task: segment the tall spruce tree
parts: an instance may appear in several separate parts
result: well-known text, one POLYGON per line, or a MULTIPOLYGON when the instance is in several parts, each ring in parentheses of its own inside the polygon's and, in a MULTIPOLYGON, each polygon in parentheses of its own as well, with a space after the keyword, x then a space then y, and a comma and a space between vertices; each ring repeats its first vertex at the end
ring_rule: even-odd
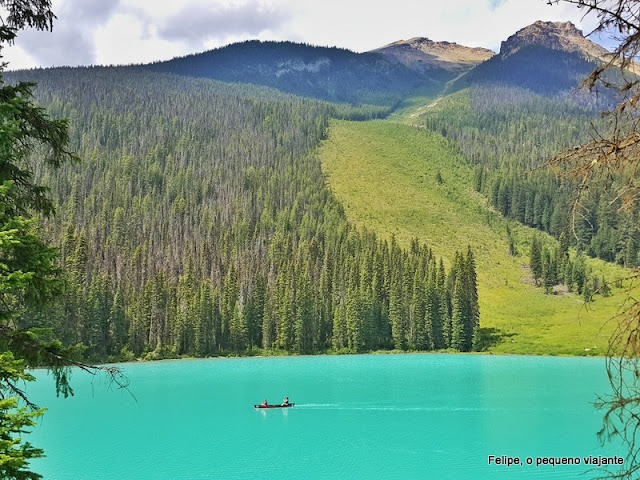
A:
POLYGON ((308 273, 305 269, 300 279, 300 283, 297 288, 296 298, 297 302, 297 306, 295 314, 295 350, 300 354, 311 353, 313 349, 313 330, 316 323, 316 315, 312 291, 308 273))
POLYGON ((406 317, 403 306, 403 290, 400 276, 400 272, 395 272, 391 283, 391 287, 389 305, 389 318, 391 326, 394 347, 398 350, 404 350, 406 347, 406 317))
POLYGON ((542 278, 543 270, 542 250, 540 242, 537 235, 534 235, 532 239, 530 251, 530 268, 534 279, 537 285, 539 280, 542 278))
MULTIPOLYGON (((26 393, 17 386, 20 381, 34 381, 34 377, 25 371, 25 362, 32 366, 46 366, 53 370, 57 392, 66 396, 72 393, 69 383, 70 365, 77 364, 86 369, 91 367, 77 361, 78 349, 64 348, 60 341, 52 339, 51 332, 45 333, 33 321, 34 313, 46 306, 51 306, 62 291, 61 271, 54 264, 57 252, 42 241, 36 232, 32 216, 36 214, 49 215, 53 213, 53 205, 46 195, 47 188, 35 182, 30 157, 37 150, 45 153, 39 160, 55 168, 76 157, 67 150, 69 139, 66 120, 52 120, 32 100, 32 84, 24 83, 9 85, 0 82, 0 206, 0 325, 0 404, 0 477, 8 479, 36 479, 42 477, 29 469, 29 460, 40 456, 44 453, 23 440, 24 434, 42 412, 29 399, 26 393), (19 401, 33 410, 21 408, 19 401)), ((0 21, 0 49, 15 41, 18 31, 24 28, 51 30, 54 18, 49 0, 0 1, 2 11, 0 21)), ((100 308, 104 306, 96 295, 96 301, 100 308)))
POLYGON ((461 277, 457 277, 455 282, 452 303, 451 332, 451 339, 450 346, 460 351, 467 351, 467 340, 468 319, 465 313, 465 303, 463 282, 461 277))
POLYGON ((477 289, 477 278, 474 255, 470 245, 468 246, 467 253, 464 263, 464 269, 465 287, 469 312, 468 328, 467 332, 466 345, 467 349, 472 350, 477 350, 479 338, 480 320, 479 299, 477 289))

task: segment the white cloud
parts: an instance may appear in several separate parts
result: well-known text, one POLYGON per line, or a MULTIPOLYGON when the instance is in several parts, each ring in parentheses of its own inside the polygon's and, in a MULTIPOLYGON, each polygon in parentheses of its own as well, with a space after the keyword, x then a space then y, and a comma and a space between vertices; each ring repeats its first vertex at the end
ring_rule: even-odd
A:
POLYGON ((238 36, 254 38, 266 31, 277 28, 286 21, 288 14, 287 10, 276 8, 272 5, 261 2, 246 2, 246 3, 223 5, 189 5, 164 20, 159 27, 159 33, 162 38, 175 41, 182 41, 191 47, 201 48, 203 43, 212 39, 218 42, 225 42, 229 37, 238 36))
POLYGON ((95 39, 98 63, 103 65, 140 63, 168 59, 186 53, 183 46, 174 42, 165 41, 158 38, 155 26, 146 22, 142 19, 126 14, 115 14, 107 23, 96 30, 95 39))
POLYGON ((21 47, 16 45, 2 50, 2 62, 7 62, 9 69, 28 69, 39 65, 39 62, 21 47))
POLYGON ((36 66, 95 63, 106 64, 121 64, 153 61, 196 52, 251 38, 300 41, 318 45, 338 46, 358 51, 367 51, 397 40, 420 36, 498 50, 502 41, 519 29, 537 20, 572 21, 587 33, 596 24, 594 19, 583 20, 581 11, 567 4, 549 6, 545 0, 452 0, 442 1, 408 0, 382 1, 358 0, 54 0, 53 7, 59 18, 53 33, 35 32, 22 32, 15 47, 9 47, 3 51, 12 68, 36 66))
MULTIPOLYGON (((28 52, 28 56, 33 58, 39 66, 62 65, 84 65, 96 63, 96 56, 94 38, 94 29, 107 20, 117 7, 119 0, 58 0, 53 2, 53 9, 59 19, 54 22, 53 32, 30 30, 26 30, 19 33, 17 43, 22 50, 15 53, 28 52)), ((18 57, 16 63, 24 63, 24 58, 18 57)))
POLYGON ((502 0, 498 1, 460 0, 434 1, 408 0, 374 3, 358 0, 326 0, 321 3, 302 3, 295 7, 295 18, 300 18, 301 22, 294 22, 291 29, 312 43, 323 44, 336 44, 359 51, 367 51, 398 40, 422 36, 438 41, 447 40, 470 46, 479 46, 499 50, 500 42, 519 29, 537 20, 564 21, 570 20, 577 24, 581 21, 582 15, 577 9, 568 5, 548 6, 544 0, 502 0), (311 17, 316 21, 309 23, 305 19, 311 17))

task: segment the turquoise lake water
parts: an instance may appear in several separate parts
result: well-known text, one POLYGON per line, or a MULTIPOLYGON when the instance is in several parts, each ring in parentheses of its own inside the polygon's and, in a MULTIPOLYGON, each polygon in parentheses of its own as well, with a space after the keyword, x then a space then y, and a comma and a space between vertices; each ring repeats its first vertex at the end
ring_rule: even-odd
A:
POLYGON ((104 381, 79 372, 72 378, 76 396, 65 400, 56 398, 52 379, 39 371, 38 381, 27 389, 37 402, 49 408, 42 421, 28 437, 34 445, 44 448, 48 456, 32 464, 48 480, 102 479, 107 480, 294 479, 523 479, 534 478, 585 479, 586 466, 518 466, 488 465, 488 455, 525 458, 624 454, 611 445, 602 450, 596 438, 602 415, 591 406, 597 394, 608 392, 603 359, 507 356, 443 355, 435 354, 289 357, 193 360, 122 365, 131 382, 131 393, 109 390, 104 381), (265 399, 278 404, 287 394, 296 406, 288 409, 256 410, 252 405, 265 399))

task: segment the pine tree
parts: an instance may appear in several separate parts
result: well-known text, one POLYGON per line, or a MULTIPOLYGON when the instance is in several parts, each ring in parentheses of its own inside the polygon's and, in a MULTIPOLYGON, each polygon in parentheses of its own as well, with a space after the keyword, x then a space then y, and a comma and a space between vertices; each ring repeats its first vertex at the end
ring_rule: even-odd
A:
POLYGON ((213 290, 212 301, 212 320, 213 324, 212 329, 212 343, 213 341, 212 349, 219 351, 223 349, 221 342, 222 340, 222 314, 220 308, 221 300, 221 296, 217 288, 213 290))
POLYGON ((480 320, 479 299, 477 289, 477 279, 474 256, 471 248, 469 245, 464 265, 464 280, 466 301, 468 304, 468 326, 466 330, 466 346, 468 350, 476 349, 479 337, 480 320))
POLYGON ((251 288, 247 288, 246 294, 247 298, 244 310, 247 324, 249 348, 253 348, 253 345, 261 345, 261 334, 264 310, 265 292, 266 288, 265 281, 261 275, 257 275, 253 280, 251 288))
POLYGON ((435 349, 434 342, 434 335, 433 318, 433 314, 429 304, 427 304, 425 309, 424 316, 424 332, 425 330, 424 339, 424 350, 429 351, 435 349))
POLYGON ((210 287, 209 285, 203 283, 200 287, 199 292, 199 299, 197 309, 197 315, 195 333, 195 348, 197 356, 204 356, 213 353, 214 339, 214 310, 210 287))
POLYGON ((551 293, 554 282, 553 266, 552 261, 552 256, 548 248, 544 247, 542 254, 542 283, 545 289, 545 293, 551 293))
POLYGON ((151 310, 149 316, 149 334, 147 342, 149 349, 154 350, 162 349, 166 342, 166 331, 168 328, 168 321, 167 317, 168 311, 167 298, 168 288, 166 279, 163 273, 159 273, 155 275, 150 283, 150 304, 151 310))
POLYGON ((265 305, 263 313, 262 330, 262 347, 265 349, 271 349, 275 343, 277 338, 276 331, 276 308, 274 299, 275 295, 268 295, 269 290, 268 289, 265 299, 265 305))
POLYGON ((355 261, 350 270, 349 282, 345 298, 345 313, 346 321, 347 343, 348 348, 355 352, 360 351, 364 345, 363 338, 363 315, 358 282, 358 271, 355 261))
POLYGON ((542 255, 541 246, 537 236, 535 234, 532 240, 530 254, 530 268, 534 279, 537 285, 541 277, 542 277, 543 271, 542 255))
POLYGON ((428 339, 425 321, 425 300, 426 294, 424 288, 424 273, 416 269, 413 282, 412 291, 412 296, 410 308, 410 332, 414 332, 409 335, 412 340, 411 347, 420 350, 427 350, 428 339))
POLYGON ((283 275, 279 294, 278 292, 277 329, 277 343, 280 348, 288 351, 292 350, 294 343, 294 324, 293 301, 293 292, 287 279, 283 275))
POLYGON ((573 282, 576 286, 579 294, 582 294, 584 285, 585 285, 587 279, 586 266, 584 255, 580 254, 575 258, 575 261, 573 263, 572 276, 573 282))
POLYGON ((235 267, 231 266, 227 272, 224 281, 222 291, 222 333, 221 344, 223 349, 229 348, 230 334, 230 324, 236 308, 239 294, 238 277, 238 273, 235 267))
POLYGON ((433 277, 433 295, 429 308, 431 321, 433 330, 432 334, 433 348, 438 349, 448 348, 450 344, 450 321, 447 306, 447 295, 445 283, 446 274, 443 260, 441 257, 437 272, 433 277))
POLYGON ((332 265, 329 254, 329 250, 327 249, 324 256, 321 274, 320 275, 320 281, 318 317, 318 325, 315 333, 314 344, 320 350, 328 348, 331 342, 331 338, 333 315, 333 304, 332 300, 333 292, 331 280, 332 265))
POLYGON ((340 304, 334 308, 333 329, 332 346, 334 350, 340 350, 346 347, 347 343, 346 322, 344 311, 344 306, 340 304))
POLYGON ((243 306, 241 302, 236 302, 232 316, 229 325, 229 336, 230 348, 235 352, 243 352, 247 349, 248 339, 248 330, 243 306))
POLYGON ((466 326, 467 320, 464 314, 464 302, 463 287, 461 278, 457 278, 454 289, 451 323, 451 341, 450 346, 460 351, 467 351, 466 338, 466 326))
POLYGON ((296 295, 295 330, 295 348, 298 353, 311 353, 313 349, 313 326, 316 313, 314 308, 313 297, 308 272, 305 271, 301 276, 296 295))
POLYGON ((399 272, 394 274, 391 285, 389 312, 389 317, 391 325, 394 348, 398 350, 406 350, 406 332, 405 317, 403 305, 403 294, 401 282, 399 276, 399 272))
POLYGON ((109 353, 113 355, 119 354, 126 343, 127 335, 127 329, 125 313, 125 309, 120 291, 116 291, 109 313, 109 318, 110 334, 114 341, 112 350, 109 353))
POLYGON ((558 262, 558 269, 563 272, 569 257, 569 241, 567 235, 563 230, 559 237, 558 262))

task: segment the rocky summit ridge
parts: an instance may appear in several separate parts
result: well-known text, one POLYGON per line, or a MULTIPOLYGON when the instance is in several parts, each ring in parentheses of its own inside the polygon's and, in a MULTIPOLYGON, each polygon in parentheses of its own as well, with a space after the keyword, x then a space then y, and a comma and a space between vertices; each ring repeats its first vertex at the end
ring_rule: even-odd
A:
POLYGON ((422 72, 434 69, 442 69, 454 73, 461 73, 468 70, 492 57, 495 53, 489 49, 468 47, 452 42, 436 42, 424 37, 416 37, 408 40, 402 40, 391 43, 372 51, 380 53, 389 61, 400 63, 415 70, 422 72))
POLYGON ((536 46, 573 53, 577 53, 598 59, 604 59, 609 53, 606 49, 586 38, 581 31, 572 22, 553 22, 537 21, 532 24, 521 29, 501 43, 499 57, 506 58, 526 47, 536 46))

